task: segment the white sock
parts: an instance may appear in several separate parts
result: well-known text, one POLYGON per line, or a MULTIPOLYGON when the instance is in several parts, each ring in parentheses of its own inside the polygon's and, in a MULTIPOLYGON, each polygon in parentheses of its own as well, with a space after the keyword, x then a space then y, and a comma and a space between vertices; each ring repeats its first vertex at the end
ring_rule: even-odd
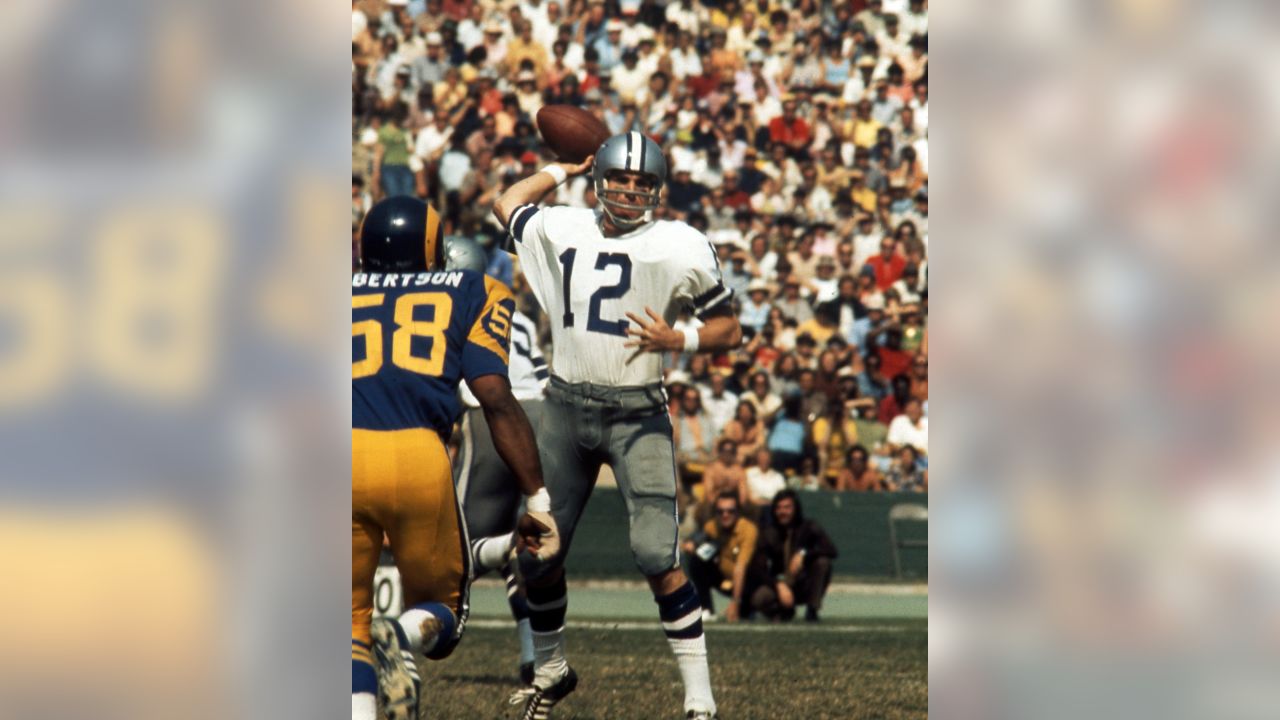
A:
POLYGON ((543 633, 531 631, 535 660, 535 684, 544 688, 554 685, 568 670, 568 666, 564 650, 563 626, 557 630, 543 633))
POLYGON ((376 699, 374 694, 365 692, 352 694, 352 720, 376 720, 376 699))
POLYGON ((508 533, 503 535, 482 538, 473 542, 473 555, 476 563, 484 571, 498 571, 509 561, 509 554, 514 544, 514 533, 508 533))
POLYGON ((677 661, 685 690, 685 711, 694 710, 711 711, 714 715, 716 708, 710 683, 705 634, 689 639, 667 638, 677 661))
POLYGON ((420 653, 425 654, 431 652, 439 642, 439 636, 430 639, 430 646, 424 648, 424 639, 422 635, 422 623, 429 618, 434 618, 432 614, 422 608, 411 608, 400 615, 396 621, 400 624, 409 643, 409 647, 420 653))
POLYGON ((517 629, 520 645, 520 663, 523 664, 535 661, 535 654, 533 636, 530 620, 527 618, 517 620, 517 629))

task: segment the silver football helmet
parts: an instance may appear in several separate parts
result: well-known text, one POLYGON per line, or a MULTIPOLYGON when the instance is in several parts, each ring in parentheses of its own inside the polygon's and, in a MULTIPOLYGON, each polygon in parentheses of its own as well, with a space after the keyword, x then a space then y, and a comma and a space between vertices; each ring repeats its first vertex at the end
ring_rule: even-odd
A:
POLYGON ((595 155, 593 171, 594 190, 603 210, 615 225, 621 228, 632 228, 652 220, 652 213, 659 205, 660 192, 667 175, 667 164, 659 145, 639 132, 629 132, 611 137, 602 144, 595 155), (610 173, 619 170, 640 172, 655 179, 654 187, 646 192, 610 188, 610 173), (618 209, 643 212, 641 216, 634 218, 621 217, 616 213, 618 209))
POLYGON ((476 241, 460 236, 450 236, 445 239, 445 246, 444 250, 446 270, 471 270, 484 273, 488 265, 488 260, 486 252, 476 241))

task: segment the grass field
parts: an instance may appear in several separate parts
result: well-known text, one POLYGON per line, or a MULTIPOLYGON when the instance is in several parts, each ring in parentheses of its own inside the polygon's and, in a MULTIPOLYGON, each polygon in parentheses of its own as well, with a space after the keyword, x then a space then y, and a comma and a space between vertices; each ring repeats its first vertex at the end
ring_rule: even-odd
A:
MULTIPOLYGON (((927 716, 927 626, 920 609, 928 596, 871 592, 877 602, 867 603, 866 593, 834 591, 829 598, 830 616, 819 624, 714 623, 707 626, 712 679, 723 720, 806 718, 923 718, 927 716), (868 612, 881 612, 882 617, 864 616, 868 612)), ((643 589, 584 590, 571 588, 567 653, 581 680, 577 690, 556 709, 557 720, 646 720, 681 717, 682 691, 675 663, 643 589), (613 595, 620 593, 635 602, 621 602, 613 595)), ((501 617, 499 589, 476 588, 477 612, 459 649, 445 662, 424 664, 424 717, 457 719, 514 718, 519 709, 506 703, 509 694, 517 688, 517 643, 512 622, 501 617)))

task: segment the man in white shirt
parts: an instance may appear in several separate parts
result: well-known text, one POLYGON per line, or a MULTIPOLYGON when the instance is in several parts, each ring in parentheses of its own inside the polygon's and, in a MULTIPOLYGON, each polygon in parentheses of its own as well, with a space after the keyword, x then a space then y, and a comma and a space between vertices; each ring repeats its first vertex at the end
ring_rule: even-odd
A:
POLYGON ((711 419, 715 436, 719 436, 728 422, 732 420, 738 404, 738 396, 726 389, 724 374, 713 371, 710 376, 708 386, 702 389, 702 403, 704 410, 711 419))
POLYGON ((907 403, 904 409, 904 413, 894 418, 889 425, 886 440, 895 449, 902 446, 911 445, 922 455, 927 455, 928 435, 928 423, 927 418, 923 416, 923 411, 920 401, 911 398, 907 403))

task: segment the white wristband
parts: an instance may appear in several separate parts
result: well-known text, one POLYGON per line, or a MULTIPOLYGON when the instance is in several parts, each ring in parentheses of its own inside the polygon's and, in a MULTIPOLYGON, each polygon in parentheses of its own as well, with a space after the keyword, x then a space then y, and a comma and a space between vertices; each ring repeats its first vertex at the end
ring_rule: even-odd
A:
POLYGON ((568 176, 566 171, 559 165, 552 164, 541 168, 540 172, 546 173, 552 176, 555 180, 557 186, 566 182, 568 176))
POLYGON ((526 507, 526 512, 536 512, 549 513, 551 510, 551 502, 549 494, 545 487, 540 489, 535 493, 527 498, 526 507))
POLYGON ((683 332, 685 338, 684 345, 684 353, 694 353, 698 350, 699 344, 699 337, 697 328, 691 327, 684 327, 683 332))

